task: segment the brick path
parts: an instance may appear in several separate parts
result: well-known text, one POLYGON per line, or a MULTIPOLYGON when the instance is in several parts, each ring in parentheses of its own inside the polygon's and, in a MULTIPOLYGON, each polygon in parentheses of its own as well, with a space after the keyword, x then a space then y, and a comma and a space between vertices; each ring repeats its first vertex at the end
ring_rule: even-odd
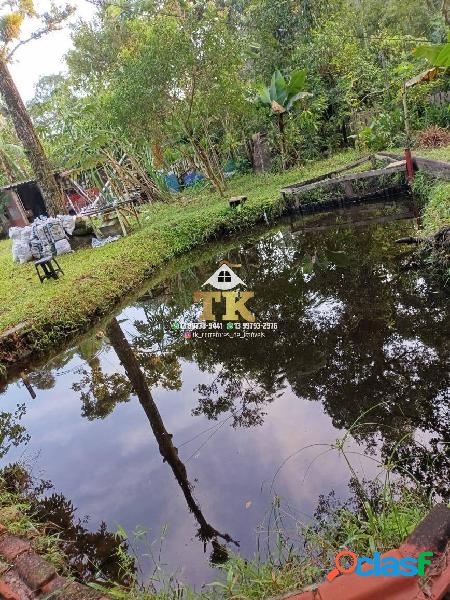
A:
POLYGON ((18 537, 9 534, 6 529, 0 525, 0 598, 7 600, 34 600, 51 597, 51 600, 109 600, 104 594, 86 586, 59 576, 54 568, 35 553, 30 543, 18 537))

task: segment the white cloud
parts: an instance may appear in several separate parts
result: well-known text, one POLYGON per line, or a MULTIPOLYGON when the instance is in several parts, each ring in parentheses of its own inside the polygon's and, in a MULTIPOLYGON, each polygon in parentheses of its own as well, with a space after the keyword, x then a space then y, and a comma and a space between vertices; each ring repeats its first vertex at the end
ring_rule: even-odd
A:
MULTIPOLYGON (((14 56, 14 60, 10 67, 14 79, 24 101, 30 100, 34 95, 34 87, 41 76, 57 73, 66 70, 64 56, 72 45, 71 34, 74 24, 78 18, 90 19, 96 10, 87 0, 72 0, 71 4, 76 7, 76 13, 68 22, 64 29, 47 35, 39 40, 31 42, 18 50, 14 56)), ((49 0, 35 0, 35 5, 39 13, 49 9, 49 0)), ((30 21, 23 27, 23 37, 27 37, 33 29, 34 24, 30 21)), ((59 5, 64 3, 60 0, 59 5)))

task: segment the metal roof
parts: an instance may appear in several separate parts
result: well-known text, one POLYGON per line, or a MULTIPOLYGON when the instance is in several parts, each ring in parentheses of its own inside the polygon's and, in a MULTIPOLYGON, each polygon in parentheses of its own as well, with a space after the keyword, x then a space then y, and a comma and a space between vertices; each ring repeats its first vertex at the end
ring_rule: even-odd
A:
POLYGON ((22 185, 32 183, 36 183, 36 179, 30 179, 24 181, 11 183, 0 187, 0 192, 3 191, 7 191, 18 187, 22 185))
MULTIPOLYGON (((31 178, 33 179, 29 179, 22 181, 18 182, 14 182, 0 187, 0 192, 5 191, 11 190, 25 184, 35 183, 37 184, 36 178, 31 178)), ((68 176, 76 170, 72 169, 61 172, 62 171, 55 171, 53 172, 55 176, 64 177, 68 176)))

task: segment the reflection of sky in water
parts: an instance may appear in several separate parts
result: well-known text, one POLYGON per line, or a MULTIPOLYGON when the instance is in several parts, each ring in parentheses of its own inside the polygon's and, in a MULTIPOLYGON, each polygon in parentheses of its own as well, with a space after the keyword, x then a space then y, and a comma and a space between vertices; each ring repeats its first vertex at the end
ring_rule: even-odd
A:
MULTIPOLYGON (((414 388, 422 389, 415 402, 429 408, 428 387, 436 385, 438 371, 426 371, 439 365, 445 347, 433 348, 433 339, 427 336, 430 323, 445 322, 445 304, 437 302, 430 307, 428 283, 420 282, 420 296, 415 296, 416 280, 401 282, 383 255, 365 259, 369 239, 363 230, 354 240, 347 231, 337 240, 331 235, 329 249, 323 233, 316 240, 284 230, 232 255, 233 262, 242 262, 242 279, 256 291, 256 307, 271 321, 279 318, 279 329, 239 354, 232 346, 226 352, 211 344, 202 358, 207 364, 208 351, 215 359, 201 371, 198 360, 181 353, 192 341, 179 348, 182 386, 178 391, 153 387, 152 395, 188 473, 197 500, 209 524, 241 541, 241 553, 249 555, 255 551, 257 530, 264 521, 276 493, 291 512, 304 519, 312 517, 319 495, 335 490, 337 496, 346 497, 349 471, 343 456, 329 448, 368 406, 387 400, 402 407, 414 388), (211 384, 226 363, 238 354, 235 367, 255 365, 245 362, 246 353, 260 358, 254 373, 256 390, 270 370, 280 379, 279 396, 263 405, 264 424, 247 428, 232 428, 228 412, 219 414, 218 421, 191 415, 199 400, 198 384, 211 384)), ((34 474, 47 479, 79 509, 79 516, 89 515, 94 530, 103 520, 112 532, 118 524, 131 532, 138 524, 148 528, 153 539, 166 523, 169 527, 162 555, 169 571, 182 570, 190 582, 214 581, 202 543, 195 538, 197 526, 169 465, 162 462, 157 443, 143 409, 134 395, 129 402, 119 403, 105 419, 89 420, 81 416, 80 395, 71 388, 88 364, 76 353, 54 372, 57 381, 52 389, 36 389, 37 398, 33 401, 23 384, 11 384, 0 398, 3 410, 14 410, 17 404, 26 403, 26 414, 22 421, 32 439, 26 448, 13 448, 6 460, 22 459, 33 468, 34 474)), ((170 288, 162 304, 152 298, 127 308, 118 319, 129 341, 137 340, 140 330, 137 321, 145 323, 159 312, 169 320, 191 321, 201 308, 192 305, 192 292, 188 289, 188 304, 172 312, 178 294, 170 288)), ((359 434, 361 446, 349 437, 352 464, 361 478, 371 479, 378 471, 376 458, 384 436, 374 431, 371 457, 363 457, 365 434, 359 434)), ((96 352, 103 373, 124 372, 113 349, 105 345, 96 352)), ((200 266, 199 285, 213 272, 213 263, 200 266)), ((430 432, 423 422, 417 428, 417 438, 430 441, 430 432)), ((170 345, 172 334, 166 333, 158 343, 170 345)), ((145 347, 147 351, 159 346, 154 340, 145 347)), ((445 391, 435 401, 446 404, 445 391)), ((444 407, 438 417, 449 416, 444 407)), ((391 426, 391 413, 384 417, 391 426)), ((396 239, 398 229, 389 234, 396 239)), ((401 426, 405 419, 396 415, 401 426)))
MULTIPOLYGON (((3 411, 21 402, 27 402, 27 413, 23 423, 31 434, 31 441, 27 449, 15 449, 7 456, 11 460, 20 458, 32 466, 35 475, 52 480, 58 491, 70 498, 79 510, 79 516, 90 515, 90 525, 95 528, 103 519, 112 531, 118 523, 131 532, 138 524, 147 527, 156 539, 164 523, 170 525, 162 556, 170 568, 183 568, 191 581, 209 580, 207 561, 200 542, 194 539, 196 528, 193 516, 189 514, 182 494, 168 465, 163 464, 155 439, 141 407, 136 400, 118 406, 105 420, 90 421, 81 418, 79 400, 71 390, 70 374, 59 377, 53 390, 39 391, 36 400, 30 400, 24 387, 12 386, 3 402, 3 411)), ((278 401, 267 406, 267 416, 263 425, 253 429, 233 429, 190 414, 195 401, 194 386, 212 377, 198 371, 193 363, 183 363, 183 389, 179 392, 152 390, 168 432, 172 432, 194 488, 194 494, 209 522, 241 541, 241 551, 249 555, 255 550, 256 532, 268 509, 273 494, 277 493, 304 518, 311 517, 319 494, 335 489, 344 494, 349 471, 343 459, 333 452, 320 457, 326 448, 319 446, 307 449, 291 458, 278 475, 271 492, 272 480, 282 461, 309 444, 331 444, 339 435, 320 405, 299 399, 288 389, 278 401), (210 428, 215 425, 217 430, 212 437, 210 428), (189 442, 205 429, 209 431, 189 442)), ((105 366, 116 367, 118 361, 111 350, 101 357, 105 366)), ((368 476, 375 474, 373 464, 356 461, 368 476)), ((66 371, 79 363, 79 358, 65 366, 66 371)))
POLYGON ((331 297, 327 298, 323 298, 318 294, 311 294, 308 299, 310 303, 305 310, 305 316, 306 320, 314 325, 318 330, 330 328, 337 325, 344 311, 345 306, 343 302, 331 297))
POLYGON ((427 346, 418 338, 412 339, 403 339, 396 335, 391 338, 384 346, 384 352, 389 359, 403 359, 407 358, 409 365, 417 363, 421 363, 425 365, 430 364, 438 360, 439 358, 436 350, 427 346))

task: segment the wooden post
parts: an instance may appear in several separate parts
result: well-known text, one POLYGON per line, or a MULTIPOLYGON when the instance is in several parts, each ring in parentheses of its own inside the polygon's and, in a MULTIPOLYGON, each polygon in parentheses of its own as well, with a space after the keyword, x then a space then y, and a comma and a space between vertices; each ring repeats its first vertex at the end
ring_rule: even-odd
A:
POLYGON ((408 111, 406 86, 403 86, 402 93, 402 98, 404 118, 404 123, 406 138, 406 147, 409 148, 411 147, 411 133, 409 117, 408 111))
POLYGON ((406 85, 404 85, 402 91, 403 110, 404 116, 404 120, 406 139, 405 155, 406 167, 407 178, 410 183, 414 178, 414 169, 412 160, 411 149, 411 131, 408 111, 406 85))
POLYGON ((118 209, 117 207, 116 212, 123 234, 124 237, 128 236, 126 228, 123 222, 119 207, 118 209))

